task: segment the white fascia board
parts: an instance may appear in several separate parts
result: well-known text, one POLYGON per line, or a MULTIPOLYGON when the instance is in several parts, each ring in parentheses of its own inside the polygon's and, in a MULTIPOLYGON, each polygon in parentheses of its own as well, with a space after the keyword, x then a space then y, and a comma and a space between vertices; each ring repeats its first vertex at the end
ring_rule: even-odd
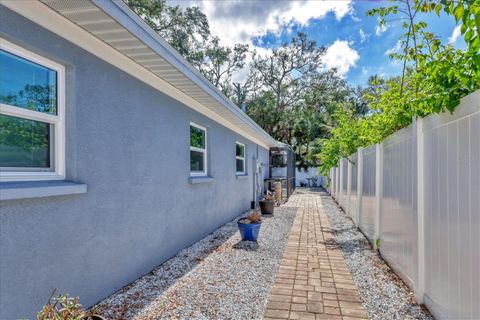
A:
MULTIPOLYGON (((119 69, 133 76, 139 80, 177 100, 189 107, 248 139, 267 149, 276 145, 275 141, 268 135, 261 140, 235 125, 181 91, 124 55, 66 18, 59 14, 49 7, 39 1, 27 1, 3 0, 0 4, 6 7, 48 30, 69 41, 119 69)), ((114 2, 106 1, 104 2, 113 4, 114 2)))

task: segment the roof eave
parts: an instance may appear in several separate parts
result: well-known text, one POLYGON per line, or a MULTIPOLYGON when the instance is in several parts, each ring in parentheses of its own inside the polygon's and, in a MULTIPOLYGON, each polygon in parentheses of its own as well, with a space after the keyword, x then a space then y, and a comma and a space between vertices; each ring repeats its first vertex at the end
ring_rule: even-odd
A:
POLYGON ((157 53, 205 91, 242 121, 246 123, 263 138, 264 142, 270 147, 274 147, 278 146, 278 142, 274 139, 240 109, 235 105, 211 83, 181 55, 174 49, 156 32, 135 13, 122 1, 91 0, 94 4, 110 16, 149 46, 153 50, 157 53))

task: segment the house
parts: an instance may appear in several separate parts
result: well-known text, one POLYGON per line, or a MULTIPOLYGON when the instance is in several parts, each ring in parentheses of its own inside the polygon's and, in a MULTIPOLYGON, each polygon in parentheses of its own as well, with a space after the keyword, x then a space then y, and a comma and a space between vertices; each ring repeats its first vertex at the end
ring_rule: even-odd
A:
POLYGON ((268 175, 268 167, 262 169, 262 164, 268 164, 269 149, 280 145, 217 90, 121 1, 91 0, 61 0, 23 1, 7 0, 0 3, 0 315, 0 319, 31 318, 46 302, 52 289, 79 297, 85 306, 92 305, 139 277, 249 208, 263 184, 259 182, 268 175))

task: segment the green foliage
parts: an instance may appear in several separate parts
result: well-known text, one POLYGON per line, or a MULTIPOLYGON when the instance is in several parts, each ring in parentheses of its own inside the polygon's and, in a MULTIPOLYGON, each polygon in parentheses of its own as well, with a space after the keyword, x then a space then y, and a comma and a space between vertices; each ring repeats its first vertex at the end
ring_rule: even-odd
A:
MULTIPOLYGON (((6 115, 0 115, 0 166, 6 167, 15 166, 33 167, 31 166, 47 167, 49 163, 49 147, 50 125, 45 123, 6 115)), ((18 92, 7 95, 0 95, 0 103, 16 106, 39 112, 52 113, 56 113, 56 100, 52 98, 52 92, 55 92, 55 86, 51 86, 31 85, 27 84, 24 88, 18 92)))
POLYGON ((271 91, 264 91, 254 100, 250 102, 247 110, 247 114, 253 119, 266 131, 270 134, 276 139, 282 138, 283 134, 286 129, 284 126, 286 121, 282 121, 287 117, 288 110, 277 109, 276 106, 275 94, 271 91))
POLYGON ((421 117, 446 110, 453 111, 461 98, 480 87, 480 0, 391 0, 391 5, 379 7, 367 12, 370 16, 377 17, 381 26, 403 20, 404 35, 399 39, 402 49, 390 56, 403 65, 401 76, 387 79, 372 76, 366 88, 352 88, 334 70, 323 71, 319 68, 326 48, 319 46, 304 33, 299 33, 264 57, 253 51, 248 78, 242 83, 232 83, 233 74, 244 68, 249 50, 247 45, 221 46, 220 39, 210 34, 207 17, 196 7, 184 8, 168 5, 165 0, 123 0, 139 15, 228 97, 240 107, 246 106, 248 115, 274 138, 292 146, 296 152, 297 166, 303 168, 321 164, 321 170, 325 175, 340 157, 348 157, 359 147, 379 142, 392 133, 410 124, 415 115, 421 117), (467 45, 467 50, 457 50, 451 45, 443 44, 422 19, 422 14, 451 15, 461 26, 461 33, 467 45))
POLYGON ((203 53, 204 44, 210 37, 210 31, 207 17, 198 7, 194 6, 183 9, 179 6, 171 6, 166 3, 166 0, 124 0, 129 7, 141 17, 151 27, 157 32, 174 48, 191 63, 196 64, 203 60, 204 52, 203 53))
POLYGON ((217 37, 213 37, 206 46, 204 53, 204 59, 196 66, 199 70, 208 80, 222 91, 225 95, 230 96, 232 91, 231 80, 232 76, 235 71, 243 68, 245 64, 245 60, 249 49, 249 46, 245 44, 237 44, 232 48, 220 45, 220 39, 217 37))
POLYGON ((335 71, 317 72, 313 76, 309 75, 307 80, 310 84, 302 96, 294 105, 286 107, 277 106, 278 96, 272 90, 262 91, 248 103, 247 114, 271 135, 276 139, 292 146, 296 154, 297 168, 306 168, 319 165, 319 161, 317 155, 320 150, 319 140, 331 135, 330 131, 335 125, 336 121, 332 115, 341 103, 354 114, 367 111, 366 102, 360 95, 363 91, 351 88, 346 83, 335 71))
POLYGON ((336 110, 333 116, 337 126, 331 130, 331 135, 329 138, 320 140, 319 142, 321 150, 319 157, 322 164, 321 168, 321 172, 324 176, 328 176, 328 172, 330 168, 336 166, 341 157, 347 157, 354 152, 361 144, 360 137, 361 125, 356 116, 352 111, 344 106, 339 106, 336 110))
POLYGON ((438 2, 417 0, 413 2, 406 0, 394 0, 392 6, 377 8, 369 11, 369 15, 379 17, 380 24, 389 23, 389 18, 393 15, 395 20, 402 19, 405 32, 400 40, 402 50, 391 55, 391 58, 402 62, 403 68, 402 76, 386 80, 372 76, 363 96, 372 111, 365 116, 356 116, 340 110, 336 112, 337 124, 329 139, 321 141, 321 151, 319 155, 322 162, 321 172, 328 175, 329 169, 337 165, 339 158, 349 156, 360 147, 378 143, 394 132, 410 124, 415 116, 424 117, 430 114, 442 112, 446 110, 452 112, 459 103, 461 98, 480 88, 480 42, 479 38, 480 22, 480 1, 463 1, 443 0, 438 2), (449 44, 443 44, 437 36, 428 30, 428 25, 419 18, 421 13, 435 12, 439 16, 442 11, 453 16, 457 22, 462 23, 461 30, 467 45, 467 50, 458 50, 449 44))
POLYGON ((190 126, 190 145, 191 147, 202 148, 202 149, 205 148, 205 136, 204 131, 200 129, 193 126, 190 126))

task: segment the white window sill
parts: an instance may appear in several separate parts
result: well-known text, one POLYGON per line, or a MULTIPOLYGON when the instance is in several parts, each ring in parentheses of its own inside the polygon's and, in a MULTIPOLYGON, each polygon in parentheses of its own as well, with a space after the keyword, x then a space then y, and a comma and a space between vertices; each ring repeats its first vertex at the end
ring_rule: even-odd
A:
POLYGON ((82 183, 77 183, 69 181, 40 181, 28 182, 0 182, 0 201, 5 200, 23 199, 34 198, 57 196, 79 194, 87 193, 87 185, 82 183))
POLYGON ((245 174, 236 174, 236 179, 239 180, 244 180, 249 178, 249 175, 245 174))
POLYGON ((189 183, 192 184, 210 183, 214 181, 214 178, 213 178, 209 176, 191 176, 189 179, 189 183))

